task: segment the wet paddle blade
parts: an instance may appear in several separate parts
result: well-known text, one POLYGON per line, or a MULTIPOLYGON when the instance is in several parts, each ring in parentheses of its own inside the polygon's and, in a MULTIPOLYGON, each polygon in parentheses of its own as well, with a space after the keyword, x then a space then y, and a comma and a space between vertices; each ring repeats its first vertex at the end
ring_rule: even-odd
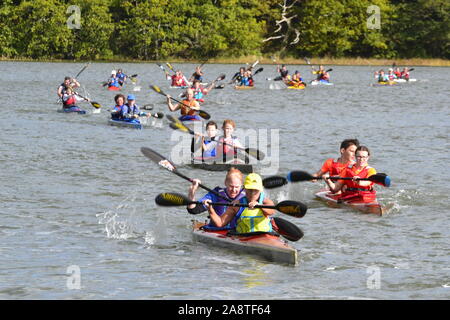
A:
POLYGON ((175 193, 160 193, 155 199, 156 204, 160 205, 161 206, 181 206, 190 204, 192 201, 185 196, 181 194, 175 193))
POLYGON ((101 106, 98 102, 92 101, 91 100, 91 104, 94 108, 99 109, 101 108, 101 106))
POLYGON ((190 133, 189 128, 188 128, 185 126, 181 124, 176 122, 173 122, 168 125, 173 129, 182 131, 188 133, 190 133))
POLYGON ((281 202, 276 205, 277 210, 285 214, 295 217, 300 218, 304 216, 306 214, 307 210, 307 206, 304 204, 300 202, 296 201, 287 200, 281 202))
POLYGON ((294 182, 309 181, 317 179, 317 177, 315 177, 308 173, 304 171, 290 171, 287 176, 287 180, 290 182, 294 182))
POLYGON ((209 120, 211 117, 211 115, 205 111, 201 110, 199 110, 199 116, 206 120, 209 120))
POLYGON ((378 173, 367 178, 369 180, 375 183, 382 185, 386 187, 390 187, 391 181, 390 177, 383 173, 378 173))
POLYGON ((278 228, 277 232, 285 238, 291 241, 297 241, 301 239, 304 235, 303 231, 294 224, 288 221, 278 217, 274 217, 273 219, 275 223, 278 228))
POLYGON ((155 151, 149 148, 145 147, 141 147, 141 151, 144 155, 145 156, 160 166, 172 172, 176 172, 176 168, 174 164, 163 156, 155 151))
POLYGON ((160 112, 158 112, 154 114, 151 115, 156 118, 160 118, 160 119, 164 117, 164 113, 160 112))
POLYGON ((288 182, 289 181, 285 178, 280 176, 274 176, 270 177, 263 179, 263 184, 264 188, 270 189, 280 187, 287 184, 288 182))
POLYGON ((156 92, 162 95, 166 95, 159 87, 155 85, 151 85, 150 88, 154 90, 156 92))

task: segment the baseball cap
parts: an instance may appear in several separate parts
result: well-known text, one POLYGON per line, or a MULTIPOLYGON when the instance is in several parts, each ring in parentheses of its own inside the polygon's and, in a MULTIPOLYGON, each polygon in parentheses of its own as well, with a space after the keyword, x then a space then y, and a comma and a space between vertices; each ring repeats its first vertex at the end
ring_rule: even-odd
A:
POLYGON ((129 94, 127 97, 127 100, 135 100, 135 96, 133 94, 129 94))
POLYGON ((250 173, 246 178, 244 182, 244 188, 247 189, 253 189, 261 191, 263 191, 263 186, 261 176, 255 173, 250 173))

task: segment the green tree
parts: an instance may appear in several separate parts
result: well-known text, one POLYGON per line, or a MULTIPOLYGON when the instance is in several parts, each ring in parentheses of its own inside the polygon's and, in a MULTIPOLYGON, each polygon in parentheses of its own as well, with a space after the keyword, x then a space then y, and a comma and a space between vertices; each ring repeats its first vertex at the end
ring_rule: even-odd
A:
POLYGON ((0 51, 0 57, 6 57, 10 58, 16 56, 18 52, 14 47, 14 35, 12 26, 13 24, 15 12, 14 7, 12 0, 4 0, 0 8, 0 19, 3 23, 3 25, 0 29, 0 44, 1 42, 0 51))

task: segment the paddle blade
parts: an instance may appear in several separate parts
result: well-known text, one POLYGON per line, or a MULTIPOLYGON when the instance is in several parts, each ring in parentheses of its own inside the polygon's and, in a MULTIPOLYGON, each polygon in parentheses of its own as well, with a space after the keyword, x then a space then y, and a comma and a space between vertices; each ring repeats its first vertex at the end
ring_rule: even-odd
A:
POLYGON ((192 201, 185 196, 181 194, 175 193, 160 193, 155 199, 156 204, 160 205, 161 206, 181 206, 190 204, 192 201))
POLYGON ((175 71, 173 67, 170 63, 166 62, 166 64, 171 70, 175 72, 175 71))
POLYGON ((311 63, 307 57, 304 57, 305 62, 309 65, 311 64, 311 63))
POLYGON ((94 108, 99 109, 101 108, 101 106, 98 102, 92 101, 91 100, 91 104, 94 108))
POLYGON ((211 117, 211 115, 205 111, 201 110, 199 110, 199 116, 206 120, 209 120, 211 117))
POLYGON ((369 180, 375 183, 382 185, 386 187, 390 187, 391 181, 390 177, 383 173, 378 173, 367 178, 369 180))
POLYGON ((225 74, 221 74, 216 80, 217 81, 221 81, 225 79, 226 75, 225 74))
POLYGON ((154 90, 156 92, 163 95, 166 95, 159 87, 155 85, 151 85, 150 88, 154 90))
POLYGON ((294 224, 288 221, 278 217, 274 217, 273 220, 276 226, 276 231, 285 238, 291 241, 297 241, 301 239, 304 235, 304 234, 300 228, 299 228, 294 224))
POLYGON ((255 75, 263 71, 265 69, 261 67, 260 69, 259 67, 258 71, 257 69, 253 75, 255 75))
POLYGON ((152 114, 153 117, 158 118, 163 118, 164 117, 164 113, 160 112, 156 112, 158 113, 152 114))
POLYGON ((246 147, 245 152, 254 157, 258 160, 263 160, 265 158, 265 154, 259 150, 257 149, 251 148, 247 148, 246 147))
POLYGON ((317 177, 315 177, 308 173, 304 171, 290 171, 287 176, 287 180, 290 182, 295 182, 308 181, 317 179, 317 177))
POLYGON ((163 156, 155 151, 149 148, 145 147, 141 147, 141 151, 144 155, 145 156, 160 166, 168 170, 168 171, 175 172, 176 168, 174 164, 163 156))
POLYGON ((334 70, 331 68, 327 70, 326 71, 326 72, 330 72, 334 70))
POLYGON ((191 133, 190 132, 189 128, 188 128, 181 123, 173 122, 168 125, 173 129, 182 131, 187 133, 191 133))
POLYGON ((263 179, 263 184, 264 188, 270 189, 280 187, 288 183, 288 181, 286 178, 279 176, 273 176, 271 177, 270 177, 263 179))
POLYGON ((143 106, 143 109, 146 110, 153 110, 154 107, 152 106, 153 105, 147 104, 143 106))
POLYGON ((175 123, 180 122, 179 120, 172 116, 173 115, 168 114, 167 117, 168 120, 175 123))
POLYGON ((288 215, 299 218, 303 217, 306 214, 307 210, 307 206, 304 204, 300 202, 296 201, 287 200, 281 202, 276 205, 276 209, 281 212, 288 215))
POLYGON ((219 85, 218 85, 213 88, 215 89, 222 89, 226 86, 223 84, 219 85))

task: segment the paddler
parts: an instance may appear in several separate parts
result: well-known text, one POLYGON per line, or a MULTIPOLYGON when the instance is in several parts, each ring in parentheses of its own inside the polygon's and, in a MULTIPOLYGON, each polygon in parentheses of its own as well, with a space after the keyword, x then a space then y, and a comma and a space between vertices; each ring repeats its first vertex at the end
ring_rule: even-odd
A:
MULTIPOLYGON (((200 214, 208 209, 204 203, 207 199, 212 202, 227 203, 233 201, 238 201, 246 195, 243 188, 243 175, 241 171, 235 168, 230 168, 226 175, 224 183, 226 187, 219 187, 213 188, 214 192, 209 192, 201 198, 200 197, 199 202, 203 202, 203 204, 192 204, 187 206, 187 211, 191 214, 200 214), (225 199, 229 199, 231 201, 226 201, 225 199), (217 194, 221 195, 220 198, 217 194)), ((234 229, 236 226, 235 220, 219 228, 217 227, 211 222, 202 228, 208 230, 223 230, 234 229)), ((188 197, 193 201, 195 201, 195 194, 201 181, 197 179, 193 179, 188 192, 188 197)), ((214 209, 217 215, 221 216, 226 211, 227 207, 225 206, 214 206, 214 209)))
POLYGON ((241 83, 242 78, 244 77, 244 72, 245 74, 246 68, 244 67, 240 67, 239 72, 238 72, 233 76, 231 82, 230 80, 230 84, 234 82, 236 84, 241 83))
POLYGON ((123 120, 127 118, 128 111, 128 107, 125 103, 125 96, 122 94, 117 94, 114 98, 116 104, 111 112, 111 119, 116 120, 123 120))
POLYGON ((383 69, 380 70, 375 72, 375 78, 377 79, 378 83, 389 82, 389 78, 388 77, 385 73, 383 69))
POLYGON ((123 73, 122 69, 118 69, 117 72, 116 76, 118 79, 119 85, 122 86, 123 86, 123 85, 127 79, 127 75, 123 73))
POLYGON ((167 102, 169 110, 173 112, 179 110, 181 111, 181 115, 179 118, 180 121, 201 120, 196 111, 200 110, 200 106, 199 102, 195 100, 194 95, 194 91, 190 88, 184 93, 185 98, 182 102, 175 105, 172 104, 170 95, 167 95, 167 102))
POLYGON ((200 82, 204 81, 203 80, 203 71, 201 70, 201 66, 197 66, 194 72, 189 80, 189 82, 193 82, 194 80, 198 80, 200 82))
POLYGON ((112 70, 111 72, 111 76, 107 83, 107 86, 110 87, 115 87, 120 88, 121 84, 119 82, 119 77, 118 79, 116 70, 112 70))
POLYGON ((171 76, 166 72, 167 77, 170 81, 171 79, 171 86, 174 87, 186 87, 188 86, 188 82, 186 78, 183 74, 181 70, 177 70, 174 75, 171 76))
POLYGON ((303 80, 299 71, 297 69, 294 74, 292 76, 291 80, 284 82, 287 84, 285 85, 296 87, 306 86, 306 84, 303 80))
POLYGON ((281 80, 285 82, 290 80, 291 76, 290 78, 289 71, 288 72, 287 67, 283 64, 281 67, 277 66, 277 72, 280 73, 280 76, 275 78, 274 80, 277 81, 277 80, 281 80))
POLYGON ((211 83, 209 87, 205 88, 202 86, 200 81, 198 80, 194 80, 193 83, 192 88, 191 88, 194 92, 194 99, 198 101, 199 102, 204 102, 204 98, 203 97, 209 93, 212 88, 214 84, 215 83, 211 83))
POLYGON ((396 67, 394 71, 394 73, 397 79, 400 79, 401 77, 401 72, 399 67, 396 67))
POLYGON ((350 180, 339 180, 333 185, 331 184, 329 179, 324 179, 330 188, 331 192, 335 194, 341 193, 337 201, 356 201, 371 202, 376 200, 376 192, 373 188, 374 182, 362 180, 362 181, 356 180, 359 178, 367 178, 377 173, 375 169, 369 166, 368 163, 370 156, 370 150, 365 146, 359 146, 356 150, 356 163, 349 165, 345 170, 340 173, 340 177, 350 177, 354 179, 350 180))
MULTIPOLYGON (((336 159, 332 158, 327 159, 322 166, 323 167, 312 176, 321 177, 325 175, 332 176, 338 176, 348 167, 355 163, 355 154, 356 150, 359 145, 358 139, 346 139, 341 142, 340 149, 340 157, 336 159)), ((334 187, 334 183, 332 180, 328 180, 328 185, 330 189, 334 187)))
POLYGON ((319 68, 319 70, 315 70, 314 66, 313 68, 312 66, 312 73, 317 75, 316 81, 324 81, 329 82, 330 77, 328 72, 325 70, 323 65, 320 65, 319 68))
POLYGON ((129 94, 127 97, 127 102, 125 105, 125 106, 127 110, 127 117, 134 118, 138 118, 141 116, 147 116, 147 118, 151 116, 150 115, 140 111, 138 106, 136 105, 135 101, 135 97, 133 94, 129 94))
POLYGON ((208 209, 211 221, 215 226, 221 228, 226 226, 231 222, 235 222, 236 226, 235 230, 237 234, 246 234, 256 232, 273 232, 272 221, 271 216, 275 213, 275 209, 263 208, 253 208, 257 205, 261 205, 274 206, 274 202, 265 196, 261 177, 255 173, 251 173, 246 178, 244 182, 245 196, 240 199, 239 203, 244 204, 248 204, 248 207, 233 207, 229 206, 227 210, 221 215, 218 214, 213 205, 210 206, 211 200, 205 200, 203 203, 208 209))
POLYGON ((389 81, 393 81, 398 78, 396 76, 394 73, 393 68, 389 68, 388 71, 387 78, 388 76, 389 81))
POLYGON ((80 87, 80 83, 74 78, 73 78, 66 76, 64 79, 63 83, 61 83, 57 90, 57 93, 58 97, 62 99, 64 94, 69 87, 73 89, 80 87))
POLYGON ((234 121, 230 119, 226 119, 223 123, 222 128, 223 132, 223 136, 219 137, 217 145, 216 154, 218 158, 222 158, 223 162, 225 163, 230 160, 237 157, 237 149, 242 149, 243 147, 239 140, 236 136, 233 136, 233 133, 236 127, 236 125, 234 121))
POLYGON ((404 67, 401 73, 401 78, 407 80, 409 80, 409 69, 408 67, 404 67))
MULTIPOLYGON (((72 87, 68 86, 64 93, 62 97, 63 107, 63 109, 70 109, 75 107, 78 108, 77 103, 81 99, 77 99, 77 96, 72 87)), ((83 98, 81 100, 91 101, 90 100, 89 98, 83 98)))

